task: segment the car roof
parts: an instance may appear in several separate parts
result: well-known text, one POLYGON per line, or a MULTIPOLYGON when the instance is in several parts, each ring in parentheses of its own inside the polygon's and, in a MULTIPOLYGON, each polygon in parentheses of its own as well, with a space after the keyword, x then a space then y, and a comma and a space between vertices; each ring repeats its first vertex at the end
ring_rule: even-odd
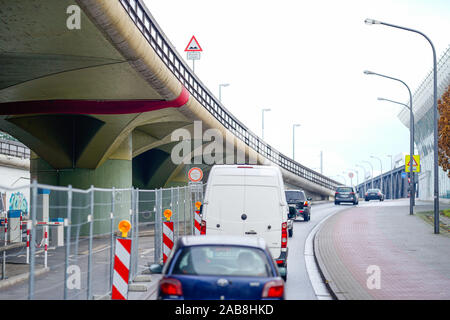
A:
POLYGON ((251 247, 255 247, 266 250, 266 244, 263 238, 257 237, 232 236, 228 235, 202 235, 200 236, 184 236, 179 239, 179 245, 184 246, 209 245, 235 245, 251 247))
POLYGON ((297 190, 287 189, 286 191, 285 189, 285 193, 287 191, 293 191, 300 192, 304 192, 304 190, 297 190))

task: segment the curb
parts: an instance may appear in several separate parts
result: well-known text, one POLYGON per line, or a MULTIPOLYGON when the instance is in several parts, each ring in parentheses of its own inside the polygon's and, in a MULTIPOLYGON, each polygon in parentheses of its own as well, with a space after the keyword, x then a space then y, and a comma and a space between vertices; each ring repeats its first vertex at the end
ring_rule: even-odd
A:
POLYGON ((319 229, 314 236, 313 245, 314 254, 314 258, 318 267, 319 274, 320 274, 325 285, 328 290, 333 298, 333 299, 338 300, 347 300, 343 294, 339 293, 340 291, 331 279, 331 278, 318 250, 318 237, 317 237, 320 233, 323 227, 327 221, 325 221, 319 229))
MULTIPOLYGON (((0 281, 0 289, 11 286, 26 280, 29 278, 30 273, 29 272, 16 276, 14 276, 5 280, 0 281)), ((42 268, 35 271, 34 276, 38 276, 47 273, 51 269, 47 267, 48 268, 42 268)))

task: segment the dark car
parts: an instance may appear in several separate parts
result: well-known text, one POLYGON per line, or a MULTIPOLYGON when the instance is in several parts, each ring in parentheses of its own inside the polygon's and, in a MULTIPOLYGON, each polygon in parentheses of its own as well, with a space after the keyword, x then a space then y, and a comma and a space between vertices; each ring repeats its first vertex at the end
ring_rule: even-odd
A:
POLYGON ((357 194, 354 187, 342 186, 341 187, 337 187, 335 194, 335 205, 339 205, 340 203, 347 202, 352 203, 356 206, 359 202, 357 194))
POLYGON ((366 193, 365 194, 365 201, 374 200, 384 201, 384 196, 380 189, 368 189, 366 193))
POLYGON ((163 276, 159 282, 158 293, 158 299, 215 300, 258 300, 262 299, 277 300, 284 300, 284 282, 280 274, 286 276, 286 268, 278 267, 270 254, 264 239, 256 237, 248 237, 226 236, 193 236, 181 237, 177 242, 164 267, 157 264, 150 267, 151 273, 162 273, 163 276))
POLYGON ((311 210, 311 198, 307 198, 304 191, 302 190, 286 190, 285 193, 287 202, 290 207, 293 206, 297 211, 297 216, 299 216, 303 217, 304 221, 308 221, 310 220, 311 210))

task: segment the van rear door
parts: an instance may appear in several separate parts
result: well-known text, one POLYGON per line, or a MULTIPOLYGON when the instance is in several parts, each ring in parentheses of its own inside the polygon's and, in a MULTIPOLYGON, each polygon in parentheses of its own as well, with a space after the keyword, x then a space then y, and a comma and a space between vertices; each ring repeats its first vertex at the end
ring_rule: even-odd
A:
POLYGON ((241 217, 245 210, 244 207, 244 177, 230 174, 231 175, 217 175, 211 183, 210 189, 208 193, 209 198, 206 206, 205 215, 207 226, 207 234, 219 233, 223 232, 227 234, 242 235, 244 231, 241 217))

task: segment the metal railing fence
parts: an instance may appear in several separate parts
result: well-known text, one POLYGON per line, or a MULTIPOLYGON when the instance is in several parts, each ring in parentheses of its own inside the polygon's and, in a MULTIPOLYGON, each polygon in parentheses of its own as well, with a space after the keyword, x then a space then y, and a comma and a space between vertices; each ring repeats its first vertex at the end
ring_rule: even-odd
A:
POLYGON ((0 299, 14 299, 89 300, 110 295, 111 291, 114 261, 115 239, 122 234, 117 230, 119 221, 126 219, 130 221, 132 226, 128 237, 132 239, 132 245, 130 257, 130 283, 153 263, 162 262, 162 224, 165 219, 162 214, 165 209, 171 209, 173 213, 171 220, 174 224, 174 241, 184 235, 192 235, 194 222, 194 203, 203 199, 203 184, 191 184, 186 186, 152 190, 142 190, 134 188, 110 189, 92 187, 85 190, 69 187, 50 186, 33 182, 32 184, 14 188, 0 186, 0 193, 15 194, 18 189, 30 197, 29 214, 24 214, 19 218, 11 218, 11 210, 0 212, 0 244, 3 249, 1 258, 3 280, 29 274, 27 281, 4 287, 0 279, 0 299), (17 224, 30 227, 18 233, 17 224), (5 226, 15 226, 16 229, 5 232, 5 226), (10 236, 15 232, 15 237, 10 236))

